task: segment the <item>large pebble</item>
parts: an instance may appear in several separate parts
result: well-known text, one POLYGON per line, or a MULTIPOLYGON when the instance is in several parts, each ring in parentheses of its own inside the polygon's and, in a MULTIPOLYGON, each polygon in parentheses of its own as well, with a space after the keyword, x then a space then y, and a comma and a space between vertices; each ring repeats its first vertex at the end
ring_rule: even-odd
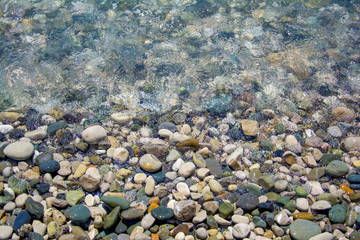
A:
POLYGON ((294 239, 299 240, 309 239, 312 237, 317 235, 321 233, 321 228, 314 222, 308 220, 298 219, 291 224, 289 228, 290 230, 290 234, 294 239))
POLYGON ((70 219, 71 219, 73 223, 78 224, 85 223, 90 217, 90 211, 86 206, 82 205, 76 205, 70 208, 70 219))
POLYGON ((242 120, 240 123, 243 131, 245 135, 252 136, 256 136, 258 131, 258 123, 257 121, 249 120, 242 120))
POLYGON ((165 207, 166 206, 161 206, 156 208, 155 208, 151 210, 151 214, 155 219, 160 220, 165 220, 170 219, 174 216, 174 212, 173 209, 165 207))
POLYGON ((220 184, 219 182, 214 179, 210 179, 209 183, 208 183, 210 188, 213 193, 218 194, 222 193, 224 190, 224 189, 220 184))
POLYGON ((343 162, 338 160, 333 160, 335 161, 332 161, 327 165, 325 169, 327 174, 328 174, 333 177, 339 177, 343 176, 349 172, 349 169, 346 163, 343 162))
POLYGON ((353 122, 353 121, 355 117, 355 113, 351 110, 349 108, 343 107, 337 107, 332 110, 332 114, 335 120, 339 122, 344 122, 349 123, 353 122))
POLYGON ((180 220, 181 221, 187 221, 193 218, 196 212, 196 205, 195 201, 191 200, 183 200, 176 203, 175 202, 174 212, 176 219, 180 220))
POLYGON ((130 206, 130 202, 126 199, 122 197, 104 196, 101 197, 101 201, 102 201, 108 205, 112 207, 120 206, 122 210, 125 210, 129 208, 130 206))
POLYGON ((36 201, 35 202, 32 198, 28 198, 25 203, 26 209, 32 216, 38 219, 42 219, 42 218, 44 214, 44 206, 40 203, 36 201))
POLYGON ((246 211, 250 211, 255 209, 258 206, 259 202, 259 197, 252 193, 246 193, 242 195, 241 195, 237 201, 236 204, 236 206, 241 208, 242 209, 246 211))
POLYGON ((344 139, 344 148, 348 151, 360 151, 360 137, 348 137, 344 139))
POLYGON ((14 160, 25 160, 29 158, 33 155, 34 151, 34 147, 32 143, 22 141, 19 141, 12 143, 5 147, 5 148, 3 151, 6 156, 14 160))
POLYGON ((150 214, 148 214, 144 216, 141 221, 141 225, 144 229, 145 230, 149 229, 154 223, 156 219, 150 214))
POLYGON ((314 210, 326 210, 331 208, 331 204, 328 201, 324 200, 320 200, 311 205, 311 209, 314 210))
POLYGON ((58 162, 54 160, 50 160, 52 161, 48 161, 42 162, 39 166, 40 170, 45 173, 51 173, 56 172, 60 169, 60 165, 59 162, 58 162))
POLYGON ((107 135, 106 131, 102 126, 94 125, 96 126, 92 126, 86 129, 82 132, 82 138, 87 142, 90 144, 96 144, 105 139, 107 135))
POLYGON ((250 232, 251 228, 250 225, 242 223, 237 223, 239 224, 234 225, 232 232, 234 238, 235 237, 237 239, 242 239, 248 236, 250 232))
POLYGON ((6 240, 10 239, 11 236, 13 232, 13 228, 11 226, 1 225, 0 228, 0 240, 6 240))
POLYGON ((97 169, 98 168, 92 167, 87 169, 84 175, 79 178, 79 180, 84 190, 89 192, 93 192, 98 189, 100 183, 102 178, 97 169))
POLYGON ((15 219, 15 221, 13 227, 14 231, 17 232, 18 232, 18 231, 21 227, 23 225, 30 222, 31 221, 31 217, 29 213, 25 210, 24 210, 20 212, 15 219))
POLYGON ((140 167, 144 170, 148 172, 155 172, 161 169, 162 165, 162 161, 161 163, 157 158, 157 157, 152 154, 144 154, 140 159, 139 164, 140 162, 140 167))
POLYGON ((182 164, 178 172, 178 175, 182 177, 186 178, 194 174, 195 172, 196 167, 194 163, 192 162, 187 162, 183 164, 182 164))

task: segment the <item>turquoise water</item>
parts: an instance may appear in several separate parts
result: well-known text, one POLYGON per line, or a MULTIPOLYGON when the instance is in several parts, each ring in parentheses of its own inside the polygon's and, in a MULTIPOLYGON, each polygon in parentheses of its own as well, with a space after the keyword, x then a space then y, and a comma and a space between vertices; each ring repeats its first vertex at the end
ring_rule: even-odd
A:
POLYGON ((287 114, 299 110, 314 114, 320 104, 330 105, 355 104, 358 100, 357 92, 360 88, 360 5, 358 1, 322 0, 283 1, 204 0, 92 1, 47 1, 0 0, 0 82, 0 110, 12 107, 30 106, 42 112, 47 112, 55 107, 66 109, 85 109, 102 114, 125 109, 136 111, 164 112, 176 109, 180 111, 208 111, 220 115, 230 111, 243 111, 253 106, 257 109, 271 108, 287 114))

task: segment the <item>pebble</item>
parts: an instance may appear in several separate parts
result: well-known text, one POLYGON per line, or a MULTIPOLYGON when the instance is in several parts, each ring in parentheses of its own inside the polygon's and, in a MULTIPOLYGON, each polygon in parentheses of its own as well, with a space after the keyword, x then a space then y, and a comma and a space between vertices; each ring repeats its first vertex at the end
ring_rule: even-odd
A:
POLYGON ((306 212, 308 210, 309 206, 308 200, 304 198, 297 198, 296 201, 296 208, 301 211, 305 211, 306 212))
POLYGON ((29 158, 33 155, 34 151, 34 145, 28 142, 21 141, 17 141, 6 146, 4 150, 3 151, 6 156, 14 160, 25 160, 29 158))
POLYGON ((248 236, 250 232, 251 228, 250 225, 243 223, 239 223, 235 225, 234 226, 232 232, 234 238, 238 239, 242 239, 248 236))
POLYGON ((151 209, 151 214, 155 219, 163 221, 161 220, 164 220, 171 219, 174 215, 174 210, 170 208, 168 208, 164 206, 160 206, 156 208, 155 207, 152 211, 151 209))
POLYGON ((11 236, 13 232, 13 228, 11 226, 1 225, 0 228, 0 240, 5 240, 10 239, 11 236))
POLYGON ((348 151, 360 151, 360 137, 346 137, 344 140, 344 144, 343 142, 344 148, 348 151))
POLYGON ((176 203, 175 202, 174 210, 174 214, 177 220, 178 219, 180 221, 187 221, 191 219, 195 216, 196 210, 196 205, 195 201, 191 200, 183 200, 176 203))
POLYGON ((181 182, 177 184, 176 187, 177 191, 181 193, 183 195, 187 197, 191 196, 190 195, 190 190, 187 184, 183 182, 181 182))
POLYGON ((212 192, 216 193, 214 194, 219 194, 223 192, 224 190, 224 189, 220 184, 219 182, 214 179, 210 179, 208 185, 209 183, 209 186, 212 192))
POLYGON ((245 135, 252 136, 256 136, 258 131, 258 123, 257 121, 247 120, 242 120, 240 123, 243 131, 245 135))
MULTIPOLYGON (((116 163, 122 164, 125 163, 129 156, 129 153, 127 149, 126 148, 118 147, 119 148, 115 148, 112 153, 112 157, 116 163)), ((110 150, 109 148, 108 152, 110 150)))
POLYGON ((328 174, 333 177, 340 177, 346 175, 349 171, 349 169, 346 163, 343 162, 338 160, 333 160, 335 161, 332 161, 327 165, 325 169, 327 174, 328 174))
POLYGON ((236 202, 236 206, 241 208, 242 209, 246 211, 250 211, 253 210, 258 207, 259 201, 258 196, 252 193, 246 193, 242 195, 241 195, 237 201, 236 202))
POLYGON ((92 126, 84 130, 81 135, 84 140, 85 141, 90 144, 97 144, 105 139, 107 135, 106 131, 102 126, 96 125, 94 126, 92 126))
POLYGON ((314 210, 323 211, 321 210, 326 210, 331 208, 331 204, 328 201, 324 200, 319 200, 321 201, 317 201, 311 205, 311 209, 314 210))
POLYGON ((149 229, 154 223, 156 219, 150 214, 146 214, 142 219, 141 221, 141 225, 144 229, 145 230, 149 229))
POLYGON ((331 240, 335 237, 334 236, 332 233, 326 232, 322 232, 324 233, 321 233, 310 238, 309 240, 331 240))
POLYGON ((346 212, 345 208, 341 205, 339 204, 335 204, 337 205, 332 206, 330 210, 329 211, 328 215, 331 222, 336 223, 344 223, 346 219, 346 212))
POLYGON ((321 233, 321 230, 319 226, 315 223, 311 221, 307 220, 299 219, 297 219, 289 226, 290 232, 291 237, 297 240, 309 239, 321 233))
POLYGON ((186 178, 194 174, 195 172, 196 167, 194 163, 192 162, 187 162, 183 164, 182 164, 179 170, 178 171, 178 175, 182 177, 186 178))
POLYGON ((162 162, 159 161, 155 155, 151 154, 144 154, 140 159, 139 164, 140 162, 140 167, 144 170, 148 172, 156 172, 161 169, 162 166, 162 162))
POLYGON ((70 218, 73 223, 78 224, 85 223, 90 217, 90 211, 86 206, 82 205, 75 205, 70 208, 70 218))

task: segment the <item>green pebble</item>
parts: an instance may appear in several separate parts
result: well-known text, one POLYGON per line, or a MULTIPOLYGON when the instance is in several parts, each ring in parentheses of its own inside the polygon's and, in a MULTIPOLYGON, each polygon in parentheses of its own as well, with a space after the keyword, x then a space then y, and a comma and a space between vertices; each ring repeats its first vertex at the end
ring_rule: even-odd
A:
POLYGON ((2 207, 6 204, 7 200, 5 196, 0 196, 0 206, 2 207))
POLYGON ((260 212, 258 208, 254 209, 251 213, 252 216, 259 216, 260 214, 260 212))
POLYGON ((196 153, 193 156, 193 160, 196 166, 200 168, 206 168, 206 162, 202 156, 200 154, 196 153))
POLYGON ((290 211, 290 212, 294 212, 296 210, 296 206, 294 202, 292 201, 288 201, 284 206, 284 208, 290 211))
POLYGON ((208 225, 209 229, 216 229, 218 228, 218 224, 217 223, 212 215, 211 215, 207 217, 206 224, 208 225))
POLYGON ((104 203, 112 207, 120 206, 122 210, 125 210, 129 208, 130 206, 130 202, 126 199, 122 197, 114 197, 108 196, 104 196, 100 198, 104 203))
POLYGON ((298 186, 295 190, 297 196, 300 197, 305 197, 307 196, 307 192, 306 191, 303 187, 299 186, 298 186))
POLYGON ((311 169, 307 176, 311 180, 318 180, 325 175, 325 168, 314 168, 312 169, 311 169))
POLYGON ((149 229, 150 231, 150 232, 154 233, 158 232, 159 228, 159 225, 155 225, 153 226, 149 229))
POLYGON ((0 163, 0 173, 2 173, 5 168, 8 167, 12 167, 11 163, 7 161, 3 161, 1 162, 0 163))
POLYGON ((249 175, 249 180, 254 183, 258 183, 258 181, 261 176, 261 172, 259 168, 253 168, 255 169, 251 169, 249 175))
POLYGON ((354 225, 356 221, 358 213, 357 215, 357 213, 353 207, 350 207, 347 212, 346 217, 345 225, 350 227, 354 225))
POLYGON ((232 204, 227 202, 224 202, 220 204, 219 209, 219 213, 220 217, 224 218, 228 218, 232 216, 234 212, 234 208, 232 204))
POLYGON ((249 191, 248 192, 257 195, 255 196, 260 196, 262 195, 261 188, 259 188, 259 187, 252 184, 249 184, 245 186, 245 189, 249 191))
POLYGON ((331 205, 334 205, 342 201, 342 197, 341 195, 337 195, 332 193, 325 193, 323 194, 316 197, 318 198, 315 198, 319 201, 320 200, 325 200, 331 203, 331 205))
POLYGON ((118 206, 116 207, 105 217, 104 222, 104 226, 103 226, 105 230, 110 228, 117 222, 121 208, 122 207, 118 206))
POLYGON ((115 231, 118 235, 119 234, 126 232, 128 228, 121 220, 117 225, 115 229, 115 231))
POLYGON ((165 237, 170 236, 170 232, 169 229, 165 228, 160 228, 158 232, 159 233, 159 237, 160 239, 164 239, 165 237))
POLYGON ((339 204, 335 204, 329 211, 328 216, 331 222, 336 223, 344 223, 346 219, 346 212, 345 208, 341 205, 339 204))
POLYGON ((266 224, 267 225, 265 221, 261 219, 262 218, 258 216, 254 216, 252 220, 255 225, 255 227, 256 227, 266 228, 266 224))
POLYGON ((267 174, 262 176, 258 179, 258 184, 263 187, 266 191, 268 191, 272 188, 274 187, 274 175, 271 174, 267 174))
POLYGON ((291 200, 290 199, 288 196, 280 196, 277 200, 276 202, 280 204, 284 205, 291 200))
POLYGON ((121 188, 121 186, 119 182, 117 181, 113 181, 110 186, 110 192, 120 192, 121 188))
POLYGON ((70 206, 74 206, 79 203, 80 203, 83 198, 84 198, 85 194, 82 190, 70 190, 65 193, 65 198, 67 202, 68 202, 70 206))
POLYGON ((73 223, 78 224, 85 223, 90 217, 90 210, 84 205, 75 205, 70 208, 70 219, 71 219, 73 223))
POLYGON ((38 219, 42 219, 42 218, 44 214, 44 208, 42 204, 38 202, 33 200, 32 198, 28 198, 25 202, 26 210, 34 217, 38 219))
POLYGON ((8 186, 13 190, 16 195, 21 195, 19 194, 25 193, 27 187, 27 183, 26 181, 21 179, 17 179, 16 177, 12 176, 8 179, 8 186))
POLYGON ((269 203, 270 202, 276 202, 280 196, 280 195, 274 192, 269 192, 264 195, 268 198, 269 203))

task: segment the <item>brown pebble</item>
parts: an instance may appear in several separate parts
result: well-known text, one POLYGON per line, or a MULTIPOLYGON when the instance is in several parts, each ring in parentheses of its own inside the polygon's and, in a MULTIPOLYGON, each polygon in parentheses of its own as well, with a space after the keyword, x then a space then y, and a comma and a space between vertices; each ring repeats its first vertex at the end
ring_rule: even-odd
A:
POLYGON ((345 107, 338 107, 332 110, 332 114, 335 120, 339 122, 343 122, 350 123, 354 121, 355 115, 353 111, 345 107))
POLYGON ((173 238, 174 237, 180 232, 182 232, 186 235, 190 234, 189 233, 189 229, 188 225, 184 224, 181 224, 179 225, 173 229, 172 234, 173 238))
POLYGON ((187 139, 179 142, 176 144, 177 151, 178 150, 184 153, 188 151, 196 151, 199 147, 199 142, 197 140, 193 139, 189 138, 191 139, 187 139))

